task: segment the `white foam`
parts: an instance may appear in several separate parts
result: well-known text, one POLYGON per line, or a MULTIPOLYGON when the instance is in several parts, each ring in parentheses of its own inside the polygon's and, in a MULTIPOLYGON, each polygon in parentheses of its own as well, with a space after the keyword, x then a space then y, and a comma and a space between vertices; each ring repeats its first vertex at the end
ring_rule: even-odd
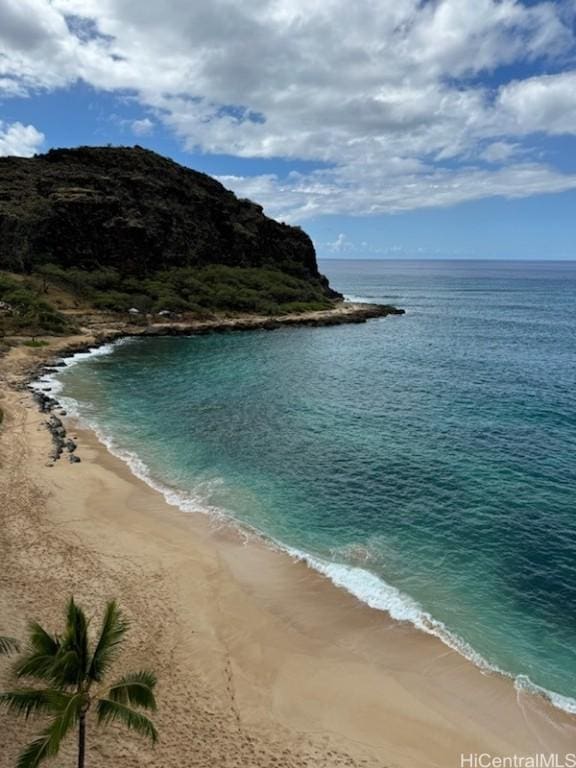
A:
POLYGON ((39 392, 44 392, 49 386, 51 395, 59 393, 62 389, 62 383, 57 378, 55 373, 47 373, 29 383, 29 389, 39 392))
POLYGON ((297 559, 305 562, 311 567, 328 577, 335 585, 345 590, 372 608, 386 612, 396 621, 408 621, 420 630, 438 637, 446 644, 471 660, 478 666, 486 670, 500 672, 497 668, 491 665, 470 646, 447 629, 443 623, 436 620, 415 600, 366 569, 356 566, 324 560, 294 549, 287 549, 289 553, 297 559))
MULTIPOLYGON (((50 395, 55 395, 60 394, 63 390, 63 385, 58 377, 62 372, 84 360, 93 357, 99 357, 111 354, 119 346, 126 343, 136 341, 131 337, 124 337, 113 342, 93 347, 87 350, 78 352, 71 355, 58 358, 55 362, 65 364, 59 366, 58 370, 45 374, 29 383, 29 388, 35 391, 43 392, 50 386, 50 395)), ((74 402, 69 398, 65 398, 71 409, 74 402)), ((64 404, 64 398, 61 402, 64 404)))
POLYGON ((108 434, 93 420, 81 414, 77 415, 79 404, 70 398, 62 398, 62 402, 70 405, 70 413, 75 415, 81 426, 88 428, 93 432, 110 453, 123 461, 128 465, 132 473, 162 495, 167 503, 178 508, 187 513, 202 513, 218 519, 229 518, 229 513, 221 509, 208 504, 206 499, 214 484, 219 484, 218 478, 197 486, 197 494, 184 494, 156 480, 153 476, 148 466, 135 452, 119 447, 112 437, 108 434))
POLYGON ((553 704, 557 708, 562 710, 570 714, 576 714, 576 699, 571 698, 544 688, 532 682, 529 677, 522 675, 518 675, 513 682, 516 690, 521 693, 526 692, 533 694, 542 696, 553 704))
POLYGON ((99 357, 109 355, 113 352, 120 346, 137 341, 134 337, 124 337, 115 341, 98 346, 92 347, 87 350, 77 352, 70 356, 62 358, 61 361, 65 363, 66 367, 70 367, 86 359, 93 357, 99 357))
POLYGON ((288 550, 296 559, 306 562, 309 566, 328 577, 337 586, 344 589, 372 608, 388 612, 392 618, 401 621, 409 621, 416 624, 420 622, 422 610, 418 603, 364 568, 319 559, 299 550, 288 550))
POLYGON ((344 297, 344 301, 347 302, 357 304, 366 303, 370 303, 370 299, 365 297, 345 294, 344 297))
POLYGON ((558 708, 571 714, 576 714, 576 700, 537 685, 524 675, 515 676, 489 662, 467 643, 452 632, 441 622, 435 619, 416 601, 371 572, 363 568, 321 559, 299 550, 283 547, 292 557, 307 564, 330 579, 336 586, 345 590, 373 609, 384 611, 397 621, 408 621, 421 631, 439 638, 443 643, 469 660, 486 673, 496 673, 513 679, 516 690, 525 691, 542 696, 558 708))

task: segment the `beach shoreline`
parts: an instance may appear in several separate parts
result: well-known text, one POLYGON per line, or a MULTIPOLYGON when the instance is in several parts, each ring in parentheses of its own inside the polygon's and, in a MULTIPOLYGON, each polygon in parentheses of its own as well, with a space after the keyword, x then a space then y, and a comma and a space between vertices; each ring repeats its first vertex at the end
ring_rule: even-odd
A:
MULTIPOLYGON (((510 679, 486 674, 436 639, 366 606, 305 565, 226 525, 171 507, 159 493, 133 475, 126 464, 108 452, 93 433, 69 421, 67 431, 76 436, 83 462, 74 466, 63 460, 46 467, 51 437, 25 384, 54 357, 101 343, 97 334, 59 341, 45 349, 14 348, 2 361, 4 423, 0 434, 2 534, 2 555, 8 566, 1 575, 0 608, 5 632, 22 636, 26 617, 54 623, 71 591, 93 611, 107 598, 117 596, 134 621, 133 640, 127 655, 133 667, 143 655, 160 674, 160 743, 154 751, 137 741, 124 741, 109 733, 91 743, 90 765, 100 766, 121 758, 123 765, 185 766, 189 765, 320 766, 342 765, 387 766, 460 766, 460 754, 522 755, 572 752, 576 743, 576 720, 535 695, 516 692, 510 679)), ((13 764, 17 749, 31 729, 8 718, 0 740, 0 768, 13 764)))
POLYGON ((327 327, 348 324, 359 324, 372 320, 405 314, 405 310, 390 305, 340 301, 330 309, 278 315, 267 315, 240 313, 218 315, 208 318, 165 318, 143 315, 127 318, 96 310, 64 313, 78 326, 76 332, 59 336, 36 334, 36 346, 18 348, 18 343, 30 338, 22 337, 4 337, 4 347, 0 346, 0 361, 4 364, 0 370, 0 381, 16 387, 25 386, 39 377, 44 368, 49 368, 63 358, 126 338, 170 336, 186 336, 249 331, 271 331, 288 327, 327 327), (11 363, 6 362, 9 353, 11 363))

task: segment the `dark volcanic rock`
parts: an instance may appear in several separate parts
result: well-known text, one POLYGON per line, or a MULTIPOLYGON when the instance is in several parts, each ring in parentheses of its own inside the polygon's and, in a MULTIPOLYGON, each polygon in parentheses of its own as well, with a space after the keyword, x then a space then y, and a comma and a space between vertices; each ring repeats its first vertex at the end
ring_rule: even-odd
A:
POLYGON ((38 405, 41 412, 46 413, 50 411, 58 403, 55 399, 47 395, 42 392, 36 390, 32 390, 34 399, 38 405))
POLYGON ((273 266, 299 277, 321 281, 328 295, 338 297, 318 271, 313 243, 301 229, 276 222, 264 215, 260 206, 247 200, 241 200, 215 180, 142 148, 82 147, 75 149, 59 149, 31 158, 0 157, 0 269, 26 273, 47 262, 66 268, 100 269, 110 265, 129 275, 144 277, 156 270, 182 266, 201 266, 215 263, 233 266, 273 266))
POLYGON ((50 458, 54 461, 57 461, 62 453, 66 445, 66 431, 61 420, 51 413, 49 420, 45 423, 52 436, 53 448, 50 458))

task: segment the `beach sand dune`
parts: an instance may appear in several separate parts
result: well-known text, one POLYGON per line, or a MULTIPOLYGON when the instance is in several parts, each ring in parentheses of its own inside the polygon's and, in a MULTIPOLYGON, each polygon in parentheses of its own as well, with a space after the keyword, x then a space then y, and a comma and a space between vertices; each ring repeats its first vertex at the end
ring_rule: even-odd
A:
MULTIPOLYGON (((109 454, 90 431, 76 431, 82 463, 73 466, 63 459, 47 467, 50 437, 28 391, 10 386, 18 377, 22 360, 14 356, 2 360, 4 422, 0 435, 0 631, 23 638, 27 619, 33 618, 56 630, 66 601, 72 594, 96 619, 106 600, 116 598, 133 624, 115 672, 149 667, 159 676, 157 724, 161 739, 155 747, 115 727, 99 730, 89 726, 88 766, 157 766, 163 768, 257 766, 382 766, 458 768, 461 753, 524 754, 576 751, 576 721, 535 696, 517 693, 509 680, 485 674, 437 640, 368 608, 304 566, 231 528, 169 506, 161 495, 133 476, 125 464, 109 454)), ((0 716, 0 768, 13 766, 20 748, 39 730, 39 721, 20 722, 2 712, 0 716)), ((53 765, 75 765, 73 739, 53 765)), ((7 663, 2 661, 0 686, 7 685, 7 663)))

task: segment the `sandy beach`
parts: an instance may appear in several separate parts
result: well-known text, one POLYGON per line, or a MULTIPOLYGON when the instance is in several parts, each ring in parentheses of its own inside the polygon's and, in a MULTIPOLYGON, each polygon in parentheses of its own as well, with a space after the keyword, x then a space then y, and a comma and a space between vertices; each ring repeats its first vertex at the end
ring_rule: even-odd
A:
MULTIPOLYGON (((143 482, 99 443, 95 435, 68 421, 67 428, 76 437, 82 462, 74 465, 63 459, 47 467, 51 437, 29 391, 18 386, 25 371, 46 352, 18 347, 0 361, 3 422, 0 432, 0 632, 23 638, 27 619, 34 618, 56 630, 67 598, 72 595, 97 617, 106 599, 116 598, 133 623, 117 671, 149 667, 159 675, 157 718, 160 741, 155 747, 116 728, 88 731, 88 765, 98 768, 111 765, 180 768, 191 766, 374 766, 458 768, 462 754, 523 755, 576 752, 576 720, 534 695, 516 692, 510 680, 483 672, 438 640, 369 608, 304 565, 225 524, 180 511, 143 482)), ((0 768, 13 766, 19 751, 40 727, 38 721, 22 722, 1 713, 0 768)), ((74 765, 74 743, 72 739, 53 765, 74 765)), ((1 662, 2 685, 7 684, 7 662, 1 662)))

